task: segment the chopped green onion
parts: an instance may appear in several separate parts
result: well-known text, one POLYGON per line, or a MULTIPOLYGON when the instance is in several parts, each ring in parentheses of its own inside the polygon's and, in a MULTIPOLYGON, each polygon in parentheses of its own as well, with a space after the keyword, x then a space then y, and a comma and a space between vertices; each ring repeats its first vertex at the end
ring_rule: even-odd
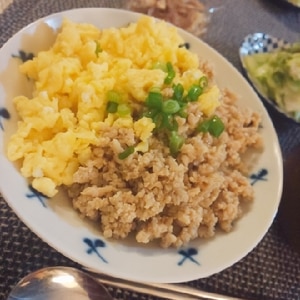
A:
POLYGON ((171 63, 169 62, 168 61, 166 65, 167 69, 167 75, 164 81, 165 84, 171 84, 173 80, 174 79, 176 74, 174 69, 171 63))
POLYGON ((179 103, 175 100, 170 99, 165 101, 162 104, 162 111, 167 114, 173 114, 177 113, 180 109, 180 107, 179 103))
POLYGON ((199 132, 207 133, 209 131, 210 121, 211 120, 206 120, 202 122, 197 126, 196 130, 199 132))
POLYGON ((126 148, 123 152, 119 153, 118 157, 120 160, 124 160, 125 159, 130 155, 134 153, 134 146, 130 146, 126 148))
POLYGON ((143 116, 149 118, 154 119, 157 114, 159 113, 158 110, 154 109, 152 109, 145 111, 143 114, 143 116))
POLYGON ((188 99, 193 102, 193 101, 197 101, 199 96, 202 94, 203 90, 199 85, 193 84, 190 88, 188 92, 188 99))
POLYGON ((181 117, 182 118, 187 118, 188 114, 186 110, 186 106, 188 106, 184 103, 183 105, 180 105, 181 107, 179 111, 178 110, 177 115, 181 117))
POLYGON ((179 83, 173 86, 173 98, 176 100, 181 100, 183 96, 184 92, 184 88, 182 84, 180 83, 179 83))
POLYGON ((161 93, 161 88, 156 86, 154 86, 150 88, 149 93, 152 92, 161 93))
POLYGON ((108 113, 116 113, 118 109, 118 106, 119 104, 115 102, 111 101, 110 100, 107 104, 106 109, 108 113))
POLYGON ((121 94, 118 92, 114 90, 110 90, 109 92, 108 90, 106 97, 107 95, 107 100, 113 102, 120 103, 121 99, 121 94))
POLYGON ((157 112, 153 117, 152 119, 155 125, 155 128, 158 129, 162 128, 163 126, 163 114, 161 112, 157 112))
POLYGON ((119 115, 119 116, 123 117, 131 114, 131 110, 129 106, 127 104, 123 103, 119 104, 117 108, 117 112, 119 115))
POLYGON ((163 101, 163 97, 161 93, 159 92, 151 92, 153 91, 149 92, 148 96, 145 102, 145 103, 147 106, 147 107, 159 110, 161 110, 163 101))
MULTIPOLYGON (((145 111, 143 112, 143 116, 150 118, 155 125, 155 129, 154 133, 158 134, 164 141, 169 146, 170 152, 173 156, 177 155, 185 141, 183 137, 179 135, 177 117, 186 118, 188 117, 187 108, 189 102, 197 101, 199 97, 208 83, 206 75, 202 77, 186 91, 181 83, 177 83, 171 84, 176 75, 175 71, 171 63, 168 62, 164 65, 161 63, 157 63, 152 67, 157 68, 161 68, 166 65, 167 73, 164 83, 168 85, 170 84, 173 92, 171 96, 164 95, 160 87, 156 87, 149 90, 148 95, 145 101, 145 111)), ((206 120, 200 124, 196 129, 197 131, 211 132, 212 135, 216 136, 220 135, 223 130, 221 125, 224 125, 220 119, 216 117, 210 120, 206 120)))
POLYGON ((177 131, 178 129, 178 124, 176 120, 173 115, 166 114, 162 114, 162 120, 161 127, 166 128, 171 131, 177 131))
POLYGON ((157 61, 159 62, 155 62, 152 67, 154 69, 159 69, 167 73, 168 71, 166 64, 163 62, 157 61))
POLYGON ((219 117, 215 115, 215 116, 212 117, 211 122, 209 129, 210 134, 214 136, 215 137, 219 137, 224 130, 225 128, 225 126, 223 122, 219 117))
POLYGON ((98 58, 99 54, 100 53, 103 51, 98 41, 95 41, 96 45, 95 53, 98 58))
POLYGON ((213 117, 200 123, 197 127, 196 130, 199 132, 205 132, 203 133, 209 132, 212 136, 217 137, 219 137, 224 130, 225 128, 225 126, 223 122, 218 116, 214 115, 213 117))
POLYGON ((179 135, 177 131, 171 131, 171 132, 169 140, 169 145, 170 151, 172 155, 176 155, 180 150, 184 143, 184 139, 183 137, 179 135))
POLYGON ((207 88, 208 82, 208 78, 206 76, 202 76, 199 80, 199 86, 204 89, 206 86, 207 88))

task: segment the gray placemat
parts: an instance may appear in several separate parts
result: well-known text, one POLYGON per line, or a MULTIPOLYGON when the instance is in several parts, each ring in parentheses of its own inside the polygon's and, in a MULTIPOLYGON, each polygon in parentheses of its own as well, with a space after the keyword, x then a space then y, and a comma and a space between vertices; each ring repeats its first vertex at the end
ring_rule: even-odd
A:
MULTIPOLYGON (((239 262, 224 271, 210 277, 190 282, 186 284, 209 291, 221 293, 251 300, 263 299, 268 300, 295 300, 300 299, 300 255, 288 245, 280 230, 280 223, 276 219, 267 234, 255 249, 239 262)), ((237 69, 241 71, 238 55, 238 48, 243 37, 252 32, 261 31, 280 36, 292 41, 300 38, 300 11, 286 4, 282 1, 260 0, 207 0, 213 6, 224 6, 214 11, 208 33, 204 37, 205 41, 227 58, 237 69)), ((77 266, 76 264, 57 252, 42 241, 25 226, 16 216, 1 197, 0 200, 0 299, 5 299, 14 284, 22 277, 31 271, 46 266, 60 265, 77 266)), ((85 1, 67 0, 63 1, 47 0, 15 0, 0 16, 0 47, 4 44, 11 36, 23 27, 40 17, 63 10, 81 7, 117 7, 121 6, 121 1, 109 1, 91 0, 85 1)), ((300 143, 300 127, 292 122, 282 118, 279 114, 266 104, 278 134, 284 156, 294 147, 300 143)), ((153 297, 134 293, 120 289, 108 287, 116 299, 159 299, 153 297)))

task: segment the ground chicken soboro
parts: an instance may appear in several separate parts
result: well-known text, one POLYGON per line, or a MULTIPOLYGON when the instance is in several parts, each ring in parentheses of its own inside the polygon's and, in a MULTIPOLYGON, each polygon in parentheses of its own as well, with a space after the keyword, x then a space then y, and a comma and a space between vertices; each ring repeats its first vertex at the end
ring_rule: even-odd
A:
MULTIPOLYGON (((250 147, 260 148, 262 144, 261 137, 258 132, 260 120, 259 115, 248 110, 241 110, 236 107, 234 94, 224 90, 222 104, 216 111, 225 123, 226 131, 218 138, 214 138, 207 133, 188 137, 176 159, 171 156, 167 147, 153 136, 150 141, 150 150, 144 154, 136 152, 124 160, 118 159, 118 154, 129 144, 133 144, 135 138, 132 129, 102 127, 101 147, 94 147, 92 158, 75 173, 74 179, 75 183, 69 191, 74 207, 87 217, 98 222, 105 237, 110 238, 125 238, 130 232, 135 231, 137 242, 146 243, 156 239, 160 239, 162 247, 174 246, 178 247, 198 237, 206 238, 214 236, 217 225, 225 231, 230 231, 235 220, 241 216, 241 206, 243 202, 253 200, 253 190, 244 172, 247 168, 242 161, 242 155, 250 147)), ((180 130, 188 133, 195 124, 194 118, 189 118, 180 125, 180 130)), ((196 118, 201 115, 196 105, 191 105, 188 112, 196 118)))
POLYGON ((198 237, 207 238, 214 235, 217 227, 229 232, 234 222, 241 214, 241 203, 254 199, 253 190, 247 178, 248 166, 243 164, 242 155, 250 148, 258 148, 262 146, 259 130, 260 119, 257 113, 240 109, 235 103, 235 97, 228 91, 221 92, 214 80, 213 71, 206 62, 184 46, 185 42, 174 27, 164 22, 143 16, 137 22, 121 28, 100 29, 90 24, 82 24, 64 20, 53 46, 48 50, 39 52, 34 58, 21 65, 21 72, 34 82, 33 97, 19 96, 13 100, 20 119, 17 132, 10 137, 7 152, 9 160, 20 162, 20 171, 36 190, 49 197, 55 196, 60 186, 66 188, 76 210, 84 216, 97 222, 105 238, 125 238, 131 233, 136 235, 136 240, 142 244, 158 239, 163 247, 178 247, 198 237), (226 128, 223 132, 211 132, 201 126, 212 119, 226 128), (134 153, 120 158, 128 149, 134 153))

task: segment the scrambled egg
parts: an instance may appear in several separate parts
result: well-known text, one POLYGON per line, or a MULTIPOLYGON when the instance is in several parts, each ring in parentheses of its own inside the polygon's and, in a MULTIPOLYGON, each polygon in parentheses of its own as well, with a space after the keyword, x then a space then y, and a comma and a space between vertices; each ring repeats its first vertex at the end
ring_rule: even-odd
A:
MULTIPOLYGON (((122 127, 131 127, 140 141, 135 150, 144 152, 148 150, 148 140, 151 136, 155 125, 150 118, 144 117, 135 122, 131 115, 117 118, 107 112, 107 92, 116 89, 128 104, 134 102, 141 103, 145 100, 150 89, 163 86, 166 74, 163 70, 152 68, 156 62, 171 62, 176 72, 174 82, 181 83, 186 88, 203 74, 199 69, 198 57, 184 47, 178 47, 183 41, 175 28, 162 21, 157 21, 148 17, 142 17, 137 23, 133 23, 123 28, 115 28, 100 30, 91 24, 77 24, 65 19, 54 44, 48 51, 41 51, 36 57, 20 66, 20 71, 34 81, 35 86, 32 98, 21 96, 15 98, 14 103, 20 118, 17 132, 10 138, 7 151, 8 157, 11 161, 21 161, 21 173, 32 182, 32 186, 45 195, 51 197, 57 194, 57 186, 73 184, 73 175, 79 165, 89 158, 92 145, 97 145, 101 123, 122 127)), ((199 104, 204 114, 211 115, 219 104, 219 92, 217 86, 212 86, 208 91, 199 97, 199 104)))

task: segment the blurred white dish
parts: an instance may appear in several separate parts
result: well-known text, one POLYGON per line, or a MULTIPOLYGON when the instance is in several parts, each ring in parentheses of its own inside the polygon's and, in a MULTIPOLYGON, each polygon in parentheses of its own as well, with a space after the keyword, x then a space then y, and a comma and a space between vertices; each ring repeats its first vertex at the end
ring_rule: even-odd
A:
POLYGON ((42 239, 64 255, 88 268, 115 276, 138 281, 167 282, 183 282, 205 277, 226 269, 247 255, 262 239, 272 223, 278 207, 282 190, 282 159, 277 136, 267 113, 258 97, 240 73, 218 53, 200 40, 190 34, 180 30, 182 37, 190 45, 190 49, 214 64, 217 81, 220 87, 227 87, 240 96, 239 104, 253 108, 263 114, 262 133, 265 143, 265 150, 260 156, 249 179, 253 184, 256 196, 253 204, 241 219, 237 223, 231 233, 217 233, 215 238, 207 240, 197 240, 180 249, 163 249, 153 246, 141 246, 127 240, 114 242, 105 240, 91 224, 80 219, 63 194, 49 200, 36 193, 29 187, 28 183, 20 174, 17 167, 8 160, 5 153, 6 138, 16 130, 17 115, 12 103, 12 98, 17 95, 30 93, 26 79, 18 71, 19 61, 14 56, 37 52, 48 48, 53 42, 55 30, 60 26, 63 16, 75 21, 92 23, 100 28, 123 26, 138 19, 139 15, 129 11, 101 8, 84 8, 59 13, 43 18, 24 28, 9 40, 0 51, 0 107, 1 117, 0 142, 1 146, 0 155, 0 186, 2 194, 10 206, 25 224, 42 239))

